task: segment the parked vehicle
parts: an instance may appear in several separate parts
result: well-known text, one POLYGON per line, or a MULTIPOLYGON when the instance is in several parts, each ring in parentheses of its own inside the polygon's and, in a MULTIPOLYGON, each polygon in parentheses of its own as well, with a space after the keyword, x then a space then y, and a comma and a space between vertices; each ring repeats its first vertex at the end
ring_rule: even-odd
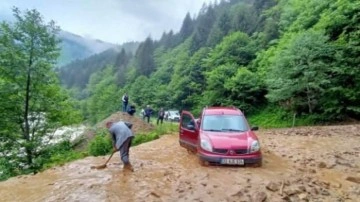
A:
POLYGON ((175 110, 168 110, 170 111, 166 111, 165 114, 165 120, 173 122, 178 122, 180 119, 180 115, 179 111, 175 110))
POLYGON ((208 108, 204 108, 199 119, 195 119, 191 113, 187 111, 183 111, 181 115, 179 127, 179 142, 181 146, 197 154, 202 164, 207 164, 212 163, 224 165, 241 165, 252 164, 260 167, 262 163, 262 157, 259 140, 253 131, 258 130, 258 127, 250 128, 244 114, 238 108, 232 107, 210 107, 208 108))

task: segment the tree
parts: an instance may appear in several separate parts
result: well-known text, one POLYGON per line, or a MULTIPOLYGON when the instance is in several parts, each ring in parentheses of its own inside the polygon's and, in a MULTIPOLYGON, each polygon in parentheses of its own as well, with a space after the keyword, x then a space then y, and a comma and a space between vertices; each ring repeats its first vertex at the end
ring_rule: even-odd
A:
POLYGON ((89 84, 88 89, 90 93, 90 98, 89 96, 87 107, 88 105, 88 110, 90 114, 89 119, 93 124, 105 118, 110 114, 114 112, 119 110, 121 105, 121 98, 122 94, 118 93, 118 88, 116 84, 116 76, 113 66, 107 66, 104 70, 99 73, 95 73, 91 75, 89 84))
POLYGON ((225 82, 224 86, 226 90, 231 92, 230 96, 229 96, 234 105, 247 112, 248 113, 257 108, 265 103, 265 97, 266 91, 265 85, 260 79, 258 75, 250 71, 244 67, 239 67, 236 74, 225 82))
POLYGON ((136 67, 137 75, 140 76, 140 75, 149 76, 155 69, 155 64, 153 56, 154 52, 155 49, 153 39, 152 41, 151 37, 147 37, 145 41, 144 42, 140 44, 135 56, 136 62, 137 63, 136 67))
POLYGON ((48 140, 57 128, 63 125, 71 123, 75 123, 79 121, 79 116, 72 107, 72 102, 66 93, 61 88, 53 68, 57 60, 59 53, 58 44, 59 42, 56 35, 58 28, 53 21, 45 24, 39 12, 35 10, 27 10, 24 14, 18 9, 14 7, 13 12, 16 20, 12 25, 4 22, 0 25, 0 90, 1 94, 0 103, 2 114, 2 119, 0 120, 1 156, 5 156, 14 166, 14 170, 29 171, 35 172, 41 168, 43 161, 44 150, 49 144, 48 140))
POLYGON ((241 66, 245 66, 249 64, 249 62, 255 58, 255 54, 256 50, 253 43, 252 44, 250 38, 247 34, 240 32, 235 32, 223 38, 222 42, 219 44, 211 51, 207 60, 207 65, 210 69, 221 65, 231 63, 235 63, 241 66))
POLYGON ((200 12, 200 14, 196 22, 195 29, 192 38, 190 51, 192 52, 190 53, 194 53, 200 48, 205 46, 214 23, 216 20, 216 14, 214 10, 215 9, 210 6, 211 7, 206 7, 206 4, 204 4, 200 12))
POLYGON ((182 26, 179 33, 180 35, 181 41, 185 41, 192 33, 194 29, 194 24, 190 16, 190 13, 188 12, 185 17, 183 21, 182 26))
POLYGON ((207 43, 210 46, 214 46, 220 42, 223 38, 225 36, 229 33, 231 27, 229 14, 225 12, 224 13, 220 15, 220 16, 215 23, 209 35, 207 43))
POLYGON ((320 32, 308 31, 303 33, 294 35, 286 46, 276 55, 268 76, 267 82, 269 86, 269 94, 266 96, 272 101, 285 103, 291 109, 299 113, 303 112, 311 114, 319 107, 319 100, 326 90, 326 86, 330 83, 330 76, 328 73, 333 69, 332 65, 335 49, 326 41, 329 39, 320 32))
POLYGON ((123 47, 121 51, 118 55, 115 62, 115 66, 117 69, 117 84, 121 86, 124 86, 126 83, 126 69, 130 61, 130 57, 127 54, 124 48, 123 47))

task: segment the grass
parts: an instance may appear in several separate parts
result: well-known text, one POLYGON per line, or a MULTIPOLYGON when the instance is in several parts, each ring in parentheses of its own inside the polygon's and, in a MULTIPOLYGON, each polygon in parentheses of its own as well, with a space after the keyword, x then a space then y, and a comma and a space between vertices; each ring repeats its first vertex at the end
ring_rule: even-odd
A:
POLYGON ((299 126, 314 125, 315 123, 314 119, 310 116, 296 116, 294 121, 294 115, 278 107, 272 107, 270 106, 255 113, 248 116, 247 117, 248 121, 251 126, 258 126, 261 128, 284 128, 288 127, 299 126))
MULTIPOLYGON (((104 155, 109 154, 112 150, 112 143, 110 139, 110 137, 107 130, 105 129, 100 129, 95 132, 95 138, 91 140, 88 146, 88 151, 89 155, 96 156, 104 155)), ((134 146, 154 140, 160 138, 161 135, 172 133, 178 130, 178 124, 168 122, 164 122, 163 124, 156 125, 156 119, 154 123, 154 121, 152 121, 153 125, 155 122, 155 129, 152 131, 148 133, 135 134, 135 136, 132 143, 132 146, 134 146)))

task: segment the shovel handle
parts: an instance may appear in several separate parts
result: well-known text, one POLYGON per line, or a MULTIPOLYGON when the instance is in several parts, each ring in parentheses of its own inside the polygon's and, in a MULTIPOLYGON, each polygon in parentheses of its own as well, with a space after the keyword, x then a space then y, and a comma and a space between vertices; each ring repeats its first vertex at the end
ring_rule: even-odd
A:
POLYGON ((112 152, 110 156, 105 163, 106 166, 108 162, 109 162, 113 155, 116 151, 112 152))

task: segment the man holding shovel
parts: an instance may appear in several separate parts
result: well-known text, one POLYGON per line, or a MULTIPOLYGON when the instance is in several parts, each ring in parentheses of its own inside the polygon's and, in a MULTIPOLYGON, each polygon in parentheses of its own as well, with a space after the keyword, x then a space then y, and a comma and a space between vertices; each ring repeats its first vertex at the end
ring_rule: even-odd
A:
POLYGON ((120 158, 124 165, 124 170, 134 171, 133 170, 133 168, 129 160, 129 149, 131 145, 132 140, 134 136, 131 130, 132 126, 132 124, 128 122, 121 121, 117 122, 110 121, 106 123, 106 126, 109 130, 113 144, 113 153, 120 151, 120 158))

